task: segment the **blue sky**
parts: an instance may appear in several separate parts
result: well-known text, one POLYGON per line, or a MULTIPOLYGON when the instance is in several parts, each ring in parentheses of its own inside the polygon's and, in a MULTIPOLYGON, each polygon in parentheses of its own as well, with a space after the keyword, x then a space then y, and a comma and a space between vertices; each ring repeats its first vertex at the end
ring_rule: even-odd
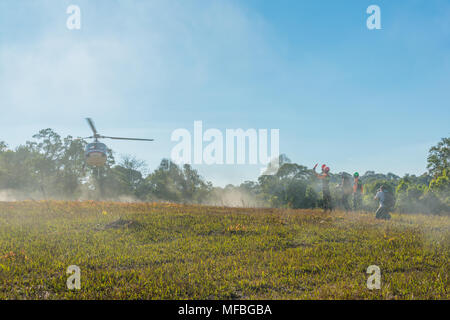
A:
MULTIPOLYGON (((105 1, 0 0, 0 138, 13 147, 27 140, 40 129, 50 127, 62 135, 85 136, 91 134, 83 118, 93 117, 100 132, 106 135, 149 137, 156 138, 152 143, 105 141, 117 154, 131 154, 146 161, 152 171, 163 157, 168 157, 176 143, 170 140, 171 133, 179 127, 193 131, 194 120, 201 120, 205 129, 280 129, 280 150, 295 162, 312 167, 316 162, 328 164, 334 172, 367 171, 420 174, 426 171, 427 149, 449 134, 450 102, 450 2, 444 0, 352 1, 301 1, 217 0, 105 1), (366 8, 373 3, 381 8, 381 30, 368 30, 366 8), (72 3, 81 8, 81 30, 68 30, 66 9, 72 3)), ((260 166, 216 166, 200 165, 196 167, 204 177, 219 185, 257 179, 260 166)))

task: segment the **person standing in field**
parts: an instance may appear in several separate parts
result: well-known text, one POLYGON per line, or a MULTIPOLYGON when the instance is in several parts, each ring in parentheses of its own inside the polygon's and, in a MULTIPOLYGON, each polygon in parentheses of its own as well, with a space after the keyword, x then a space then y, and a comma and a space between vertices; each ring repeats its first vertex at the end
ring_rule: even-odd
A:
POLYGON ((313 169, 314 173, 318 179, 320 179, 322 182, 323 205, 324 212, 328 211, 332 211, 332 200, 330 191, 329 186, 329 182, 330 178, 329 174, 330 168, 325 165, 322 165, 322 170, 321 174, 316 173, 316 168, 318 164, 316 164, 313 169))
POLYGON ((388 196, 384 190, 384 186, 380 186, 380 187, 377 193, 374 198, 374 199, 379 201, 379 206, 376 212, 376 218, 378 219, 382 219, 389 220, 391 217, 388 211, 389 210, 387 201, 388 202, 389 202, 387 198, 388 196))
POLYGON ((353 176, 354 177, 353 188, 353 210, 356 211, 361 209, 362 205, 362 204, 363 184, 359 178, 359 173, 355 172, 353 176))
POLYGON ((351 210, 349 198, 352 193, 352 189, 351 182, 348 176, 344 173, 342 174, 341 189, 342 195, 341 199, 341 203, 344 209, 348 212, 351 210))

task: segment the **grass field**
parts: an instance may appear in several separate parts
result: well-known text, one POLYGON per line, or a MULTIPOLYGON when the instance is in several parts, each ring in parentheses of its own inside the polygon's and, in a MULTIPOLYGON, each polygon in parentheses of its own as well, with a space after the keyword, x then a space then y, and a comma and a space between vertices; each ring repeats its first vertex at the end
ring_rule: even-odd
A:
POLYGON ((0 202, 0 299, 449 299, 450 217, 393 214, 392 221, 376 221, 372 214, 335 212, 331 214, 324 214, 317 211, 210 207, 177 204, 43 201, 0 202), (367 277, 366 270, 369 265, 378 265, 381 270, 381 290, 369 290, 366 285, 367 277), (81 290, 68 290, 66 286, 68 265, 78 265, 81 270, 81 290))

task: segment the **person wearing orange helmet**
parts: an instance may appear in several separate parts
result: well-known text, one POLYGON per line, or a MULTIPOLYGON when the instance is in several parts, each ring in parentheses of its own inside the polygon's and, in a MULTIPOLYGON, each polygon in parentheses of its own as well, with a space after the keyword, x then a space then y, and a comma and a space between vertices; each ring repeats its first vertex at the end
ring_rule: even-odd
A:
POLYGON ((331 211, 333 210, 332 205, 332 200, 329 185, 330 176, 329 175, 330 168, 325 165, 326 164, 322 165, 322 171, 319 175, 316 171, 316 168, 318 164, 316 164, 313 169, 314 173, 318 179, 320 179, 322 182, 323 205, 324 212, 325 211, 331 211))

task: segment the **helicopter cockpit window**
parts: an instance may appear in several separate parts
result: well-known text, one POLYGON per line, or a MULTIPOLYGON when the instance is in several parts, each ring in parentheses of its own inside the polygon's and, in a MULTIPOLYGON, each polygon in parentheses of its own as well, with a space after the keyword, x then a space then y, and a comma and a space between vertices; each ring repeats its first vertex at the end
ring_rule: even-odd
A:
POLYGON ((102 143, 91 143, 86 146, 86 150, 90 151, 95 150, 101 151, 104 152, 107 150, 106 145, 105 145, 102 143))

